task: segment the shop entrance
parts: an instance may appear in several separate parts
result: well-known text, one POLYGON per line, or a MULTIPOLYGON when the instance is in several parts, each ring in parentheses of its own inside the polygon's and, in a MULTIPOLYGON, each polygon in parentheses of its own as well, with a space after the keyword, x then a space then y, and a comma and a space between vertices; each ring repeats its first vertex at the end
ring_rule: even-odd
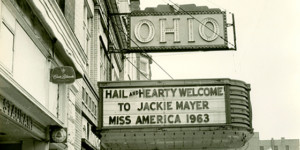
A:
POLYGON ((2 114, 0 114, 0 149, 7 150, 5 149, 21 150, 22 148, 22 141, 25 140, 33 139, 31 134, 25 129, 6 116, 5 116, 2 114))

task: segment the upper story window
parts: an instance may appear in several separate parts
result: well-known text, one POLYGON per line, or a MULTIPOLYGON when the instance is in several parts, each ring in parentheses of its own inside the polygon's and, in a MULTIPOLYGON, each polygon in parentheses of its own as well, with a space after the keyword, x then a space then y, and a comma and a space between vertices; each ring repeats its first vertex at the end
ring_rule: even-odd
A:
POLYGON ((6 6, 2 4, 1 12, 2 16, 2 21, 0 25, 0 55, 0 64, 6 68, 10 73, 12 73, 13 67, 13 62, 14 44, 14 34, 15 20, 14 20, 12 15, 6 7, 6 6))
POLYGON ((285 150, 289 150, 289 145, 286 145, 286 146, 285 150))
POLYGON ((12 72, 13 64, 13 51, 14 39, 14 35, 9 28, 5 25, 7 24, 2 23, 1 25, 0 34, 0 47, 1 45, 0 52, 0 64, 4 65, 5 68, 10 72, 12 72))
POLYGON ((139 68, 141 72, 140 76, 140 80, 149 80, 147 79, 149 74, 148 71, 148 63, 144 60, 141 59, 140 64, 140 68, 139 68))
MULTIPOLYGON (((92 14, 91 12, 87 1, 84 2, 83 13, 83 34, 84 32, 83 39, 83 46, 84 52, 86 55, 89 60, 89 54, 90 56, 92 36, 91 32, 92 26, 92 18, 93 20, 92 14)), ((89 75, 90 69, 89 61, 87 61, 86 64, 86 70, 88 75, 89 75)))
POLYGON ((82 101, 83 103, 86 107, 87 108, 91 111, 90 112, 96 116, 96 111, 97 113, 96 108, 97 110, 97 104, 96 106, 95 101, 91 96, 91 94, 89 94, 88 90, 83 87, 82 88, 82 101))
POLYGON ((264 150, 264 146, 260 146, 260 150, 264 150))
POLYGON ((140 66, 140 70, 143 72, 147 73, 147 69, 148 71, 147 67, 147 63, 143 61, 141 61, 140 66))
POLYGON ((88 56, 90 51, 91 45, 91 36, 92 20, 92 15, 89 11, 89 7, 86 1, 85 0, 83 15, 83 27, 85 40, 84 43, 84 51, 87 56, 88 56))

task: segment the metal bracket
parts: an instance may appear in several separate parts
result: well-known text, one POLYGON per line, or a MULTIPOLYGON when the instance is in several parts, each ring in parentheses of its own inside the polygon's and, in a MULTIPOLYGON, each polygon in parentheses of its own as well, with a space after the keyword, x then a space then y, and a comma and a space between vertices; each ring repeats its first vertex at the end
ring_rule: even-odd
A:
POLYGON ((110 16, 115 16, 126 15, 130 15, 132 13, 109 13, 110 16))
POLYGON ((237 44, 236 39, 236 35, 235 22, 234 15, 232 12, 232 16, 233 24, 232 22, 233 27, 234 41, 234 49, 237 50, 237 46, 236 42, 237 44))

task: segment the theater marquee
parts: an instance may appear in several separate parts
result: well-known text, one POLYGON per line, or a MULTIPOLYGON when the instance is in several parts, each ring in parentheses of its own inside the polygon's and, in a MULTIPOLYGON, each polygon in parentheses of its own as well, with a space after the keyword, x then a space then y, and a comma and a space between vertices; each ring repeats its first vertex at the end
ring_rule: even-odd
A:
POLYGON ((252 111, 250 99, 250 85, 242 81, 230 79, 219 79, 196 79, 174 80, 158 80, 136 81, 110 81, 98 83, 100 100, 99 105, 98 127, 96 130, 100 132, 101 137, 101 142, 112 149, 142 149, 163 149, 167 148, 172 149, 236 149, 242 147, 253 136, 252 119, 252 111), (152 143, 147 145, 146 143, 152 143))
POLYGON ((209 9, 205 11, 181 12, 182 11, 176 12, 143 12, 133 13, 129 16, 130 24, 129 30, 131 40, 128 41, 128 47, 129 51, 159 52, 182 51, 195 51, 224 50, 229 50, 228 42, 227 31, 226 13, 220 10, 216 10, 212 11, 209 9))
POLYGON ((103 127, 133 127, 156 126, 172 126, 185 125, 189 126, 201 125, 224 124, 226 123, 225 102, 225 91, 224 86, 183 86, 179 87, 135 88, 126 88, 104 89, 103 92, 103 115, 103 127))

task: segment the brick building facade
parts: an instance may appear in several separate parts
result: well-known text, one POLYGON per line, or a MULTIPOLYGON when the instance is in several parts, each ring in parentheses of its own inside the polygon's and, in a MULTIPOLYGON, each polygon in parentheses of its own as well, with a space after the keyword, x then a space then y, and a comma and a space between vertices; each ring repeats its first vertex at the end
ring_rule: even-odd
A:
MULTIPOLYGON (((43 0, 39 1, 7 0, 0 0, 0 7, 0 112, 0 149, 20 149, 24 150, 35 149, 45 150, 52 149, 68 149, 72 150, 87 149, 100 149, 100 138, 97 132, 98 120, 98 106, 99 98, 97 82, 101 81, 122 80, 132 80, 141 79, 138 72, 131 66, 131 71, 126 70, 131 64, 124 59, 129 57, 122 53, 110 53, 109 51, 120 50, 126 46, 126 21, 122 15, 110 16, 111 13, 119 13, 125 8, 129 10, 129 1, 103 0, 43 0), (70 66, 75 70, 76 76, 75 82, 71 84, 57 84, 50 81, 50 72, 55 67, 70 66), (53 126, 62 127, 66 129, 67 142, 59 143, 51 142, 50 134, 53 126)), ((151 79, 151 71, 148 57, 144 58, 147 66, 143 65, 145 74, 151 79)), ((142 56, 138 57, 137 54, 132 54, 134 65, 141 69, 140 61, 142 56)))
POLYGON ((282 137, 282 138, 277 140, 272 138, 273 139, 267 140, 260 140, 258 131, 257 133, 256 131, 255 133, 250 140, 246 143, 244 147, 235 150, 298 150, 300 149, 299 140, 300 139, 286 139, 282 137))

